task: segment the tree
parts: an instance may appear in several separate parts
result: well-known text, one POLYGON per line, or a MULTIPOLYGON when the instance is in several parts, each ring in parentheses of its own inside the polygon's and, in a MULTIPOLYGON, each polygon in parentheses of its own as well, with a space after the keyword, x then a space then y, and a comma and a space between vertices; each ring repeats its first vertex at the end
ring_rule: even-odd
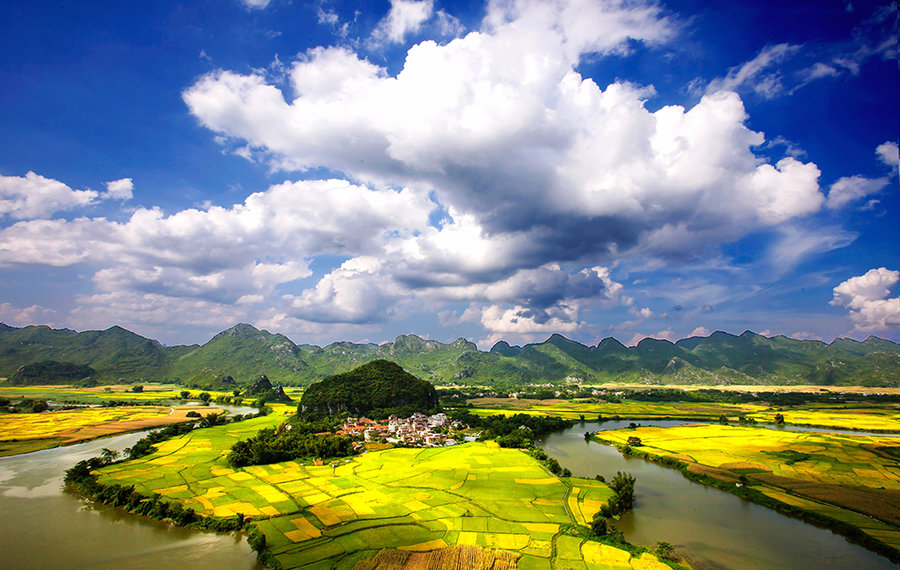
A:
POLYGON ((784 425, 785 421, 783 414, 779 413, 777 413, 774 417, 775 424, 778 425, 784 425))
POLYGON ((209 427, 213 427, 225 423, 224 418, 224 414, 208 414, 204 416, 200 422, 199 427, 204 428, 209 427))
POLYGON ((101 449, 101 457, 104 462, 108 464, 114 462, 119 456, 119 452, 117 451, 106 448, 101 449))
POLYGON ((634 504, 634 488, 636 479, 632 474, 619 471, 618 471, 609 484, 615 495, 613 501, 618 512, 622 512, 631 509, 634 504))
POLYGON ((205 403, 208 403, 211 397, 210 393, 205 392, 201 392, 198 397, 201 400, 205 403))
POLYGON ((609 522, 608 524, 607 519, 601 516, 595 516, 591 523, 591 531, 594 536, 602 537, 607 535, 609 527, 609 522))
POLYGON ((547 466, 550 472, 555 475, 560 475, 562 472, 562 468, 558 462, 555 458, 549 458, 547 462, 547 466))
POLYGON ((144 388, 142 385, 133 385, 131 391, 134 393, 142 393, 144 388))
POLYGON ((676 549, 669 543, 664 541, 658 541, 656 547, 654 550, 657 556, 661 558, 671 560, 675 560, 676 558, 674 554, 676 549))
POLYGON ((627 441, 627 445, 633 447, 642 446, 642 440, 638 437, 634 436, 630 436, 627 441))
POLYGON ((188 399, 190 396, 190 392, 186 390, 182 390, 180 393, 181 400, 182 399, 188 399))

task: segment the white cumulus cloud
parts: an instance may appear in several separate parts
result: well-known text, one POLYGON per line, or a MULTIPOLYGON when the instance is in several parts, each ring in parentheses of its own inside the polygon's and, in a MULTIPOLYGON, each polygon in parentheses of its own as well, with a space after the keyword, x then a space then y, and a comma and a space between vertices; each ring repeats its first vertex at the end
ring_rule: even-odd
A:
POLYGON ((424 22, 432 17, 434 10, 434 0, 391 0, 391 7, 388 13, 373 31, 372 39, 376 42, 389 42, 400 43, 409 34, 418 32, 424 22))
POLYGON ((508 309, 504 309, 497 305, 491 305, 482 309, 481 324, 486 330, 495 333, 504 333, 519 335, 526 333, 555 332, 575 332, 580 326, 577 320, 579 307, 574 304, 560 304, 544 314, 539 316, 526 307, 516 306, 508 309))
POLYGON ((870 270, 863 275, 850 278, 833 289, 834 296, 830 304, 847 308, 856 331, 880 331, 900 329, 900 297, 891 297, 891 289, 900 279, 900 271, 892 270, 882 267, 870 270))
MULTIPOLYGON (((657 3, 638 0, 506 0, 489 2, 480 29, 443 43, 424 41, 409 48, 401 69, 395 74, 348 47, 316 47, 266 71, 217 70, 201 77, 181 94, 190 111, 228 150, 282 172, 330 170, 343 179, 278 183, 235 204, 170 211, 142 207, 113 218, 50 219, 54 213, 103 199, 128 200, 135 189, 130 177, 108 182, 104 193, 81 191, 31 173, 45 198, 29 206, 26 194, 1 193, 0 214, 17 221, 0 229, 0 265, 37 264, 93 268, 94 294, 81 297, 79 317, 136 315, 148 322, 219 306, 212 316, 281 324, 300 331, 311 325, 365 327, 394 318, 407 303, 428 302, 455 314, 468 303, 460 322, 479 323, 491 334, 527 335, 581 330, 586 311, 617 305, 645 320, 658 315, 636 303, 612 273, 633 261, 675 267, 753 233, 782 234, 776 254, 786 267, 812 252, 846 243, 854 236, 839 232, 789 231, 827 204, 819 185, 820 168, 798 155, 770 161, 761 154, 766 136, 749 128, 746 108, 735 88, 770 71, 770 63, 791 55, 793 46, 773 50, 688 106, 647 101, 658 97, 653 87, 620 80, 600 84, 577 71, 586 60, 627 53, 639 42, 652 48, 675 40, 680 28, 657 3)), ((461 24, 429 1, 395 0, 379 28, 384 42, 405 40, 417 31, 462 34, 461 24)), ((698 287, 688 282, 661 295, 681 295, 699 305, 725 298, 728 287, 698 287)), ((334 11, 319 9, 320 23, 345 29, 334 11)), ((892 160, 890 144, 878 154, 892 160)), ((835 200, 850 191, 831 189, 835 200)))
POLYGON ((104 198, 125 201, 130 200, 133 196, 133 181, 130 177, 117 180, 106 183, 107 189, 103 196, 104 198))
POLYGON ((99 196, 98 192, 91 190, 74 190, 65 184, 30 171, 23 177, 0 175, 0 218, 6 216, 15 219, 47 218, 57 212, 91 205, 99 196))
POLYGON ((100 218, 87 218, 22 221, 0 230, 0 266, 15 264, 69 266, 82 263, 96 268, 92 279, 99 293, 111 295, 110 302, 126 298, 131 305, 136 295, 224 303, 253 300, 271 294, 276 286, 312 275, 307 260, 323 254, 359 256, 369 253, 382 254, 388 242, 412 238, 417 228, 426 228, 432 204, 427 197, 405 189, 376 191, 341 180, 286 182, 249 196, 244 202, 228 208, 189 209, 167 215, 159 209, 137 208, 126 221, 118 222, 100 218))
POLYGON ((896 142, 888 141, 876 147, 876 153, 880 160, 885 164, 892 167, 893 172, 896 176, 898 167, 900 167, 900 149, 896 142))
MULTIPOLYGON (((591 257, 601 260, 630 251, 677 255, 735 240, 752 231, 817 211, 825 200, 818 186, 819 167, 790 157, 770 165, 752 151, 765 142, 763 135, 747 128, 744 104, 733 91, 710 93, 691 109, 671 105, 651 113, 644 104, 654 90, 619 81, 603 87, 575 71, 582 58, 589 53, 607 54, 627 51, 634 40, 654 44, 671 40, 677 28, 652 3, 559 1, 491 2, 482 29, 442 45, 427 40, 410 48, 402 70, 395 76, 344 47, 314 48, 293 62, 289 75, 291 90, 282 89, 262 75, 220 71, 205 76, 184 92, 184 100, 200 121, 232 144, 253 150, 249 155, 290 171, 325 166, 376 187, 403 185, 431 189, 450 213, 450 223, 410 247, 422 250, 460 231, 479 244, 514 245, 517 268, 481 265, 504 279, 512 270, 591 257)), ((483 256, 466 254, 448 273, 463 271, 483 256)))
POLYGON ((50 320, 56 315, 56 311, 36 304, 25 307, 19 307, 7 302, 0 303, 0 321, 9 325, 21 327, 36 324, 52 324, 50 320))
POLYGON ((841 208, 847 204, 869 195, 879 192, 888 185, 889 181, 885 178, 870 179, 863 176, 856 175, 851 177, 842 177, 831 186, 828 194, 827 203, 827 207, 833 209, 841 208))

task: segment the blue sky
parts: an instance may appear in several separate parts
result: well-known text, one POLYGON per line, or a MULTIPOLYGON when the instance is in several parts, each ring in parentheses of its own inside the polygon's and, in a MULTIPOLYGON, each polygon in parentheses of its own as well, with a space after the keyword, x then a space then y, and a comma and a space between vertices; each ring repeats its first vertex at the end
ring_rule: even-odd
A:
POLYGON ((15 326, 40 324, 84 330, 120 325, 168 344, 201 342, 237 322, 248 322, 301 342, 386 341, 406 332, 445 341, 465 336, 487 349, 496 341, 538 342, 555 332, 591 345, 610 335, 630 344, 648 336, 673 340, 718 330, 830 340, 838 336, 900 338, 898 150, 900 84, 896 2, 661 2, 589 0, 508 0, 492 2, 220 0, 194 3, 28 2, 5 8, 0 33, 0 320, 15 326))

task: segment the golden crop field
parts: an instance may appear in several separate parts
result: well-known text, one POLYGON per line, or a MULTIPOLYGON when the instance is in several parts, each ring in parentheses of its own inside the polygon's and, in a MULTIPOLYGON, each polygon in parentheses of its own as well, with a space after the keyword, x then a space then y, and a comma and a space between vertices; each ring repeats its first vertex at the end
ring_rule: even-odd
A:
POLYGON ((611 390, 622 389, 638 390, 659 389, 674 389, 687 391, 704 390, 708 389, 735 392, 757 393, 776 392, 818 392, 870 394, 874 393, 885 394, 900 394, 900 387, 833 386, 809 385, 756 385, 752 384, 742 385, 732 384, 713 385, 667 384, 651 385, 613 382, 592 386, 585 385, 585 387, 593 387, 611 390))
POLYGON ((699 420, 716 420, 722 415, 733 421, 742 415, 762 423, 775 423, 775 415, 781 413, 786 424, 866 431, 900 432, 900 404, 810 404, 775 409, 766 405, 748 403, 744 404, 732 404, 709 402, 652 402, 626 401, 619 403, 602 402, 598 403, 574 400, 537 400, 506 398, 476 398, 467 401, 473 406, 470 412, 480 415, 488 415, 522 413, 533 415, 549 415, 577 421, 583 415, 587 421, 594 421, 599 414, 608 419, 618 416, 626 419, 645 420, 668 418, 687 418, 699 420))
POLYGON ((223 412, 217 408, 193 406, 166 407, 154 406, 121 406, 106 408, 85 408, 38 413, 0 414, 0 456, 26 452, 79 442, 106 436, 156 427, 187 421, 186 414, 191 410, 203 415, 223 412))
POLYGON ((866 431, 900 431, 900 405, 896 404, 867 405, 857 404, 848 405, 844 404, 828 405, 824 404, 814 404, 793 408, 786 408, 779 411, 771 410, 758 412, 748 415, 758 421, 769 423, 773 422, 776 414, 781 413, 786 424, 806 425, 866 431))
MULTIPOLYGON (((447 547, 462 546, 514 554, 519 568, 631 568, 632 556, 627 552, 562 534, 563 525, 585 524, 612 494, 606 485, 592 480, 556 478, 523 451, 500 448, 490 443, 472 443, 444 448, 394 449, 373 452, 321 466, 300 464, 296 461, 234 469, 224 460, 232 443, 282 421, 276 415, 196 431, 158 445, 158 451, 143 458, 100 469, 100 482, 134 486, 143 493, 155 492, 206 515, 229 516, 239 513, 254 517, 276 559, 286 568, 351 568, 381 555, 421 562, 471 556, 476 550, 446 551, 447 547), (422 557, 415 553, 443 553, 422 557), (403 551, 410 556, 389 553, 403 551)), ((647 554, 632 561, 641 564, 659 561, 647 554)))
POLYGON ((48 399, 59 401, 78 401, 86 403, 91 403, 100 400, 140 400, 149 401, 179 399, 181 391, 185 390, 190 393, 190 398, 196 399, 201 392, 207 392, 214 398, 221 396, 231 396, 232 392, 210 390, 188 389, 172 384, 165 384, 145 383, 142 392, 133 392, 131 384, 116 384, 86 388, 60 385, 20 386, 0 386, 0 397, 13 399, 23 397, 27 398, 48 399))
MULTIPOLYGON (((173 400, 181 400, 181 392, 187 392, 187 399, 197 400, 202 392, 209 394, 211 401, 224 397, 229 398, 233 397, 233 392, 187 388, 171 384, 145 383, 141 392, 133 392, 131 384, 117 384, 85 388, 61 385, 23 386, 0 386, 0 398, 15 399, 23 398, 52 400, 60 402, 75 402, 89 404, 105 401, 124 401, 150 404, 173 400)), ((288 396, 298 402, 303 392, 303 388, 288 388, 284 390, 288 396)), ((256 405, 256 398, 244 397, 241 404, 251 406, 256 405)), ((291 406, 291 404, 268 403, 269 406, 286 405, 291 406)))
POLYGON ((734 419, 740 415, 763 411, 769 408, 759 405, 692 402, 666 402, 662 403, 629 401, 619 403, 575 401, 571 400, 535 400, 504 398, 478 398, 467 400, 472 406, 471 412, 481 415, 521 413, 536 415, 547 415, 578 420, 582 414, 587 421, 594 421, 599 414, 608 419, 617 415, 630 419, 656 419, 670 417, 676 418, 684 417, 716 419, 723 414, 734 419))
POLYGON ((865 532, 900 550, 900 442, 897 438, 788 431, 760 428, 714 425, 687 425, 668 428, 646 427, 603 432, 596 438, 624 447, 630 437, 638 437, 642 443, 634 449, 654 456, 673 457, 687 463, 690 471, 730 483, 740 484, 742 475, 753 488, 764 488, 763 494, 785 503, 821 513, 857 526, 865 532), (819 506, 809 509, 810 502, 819 506))

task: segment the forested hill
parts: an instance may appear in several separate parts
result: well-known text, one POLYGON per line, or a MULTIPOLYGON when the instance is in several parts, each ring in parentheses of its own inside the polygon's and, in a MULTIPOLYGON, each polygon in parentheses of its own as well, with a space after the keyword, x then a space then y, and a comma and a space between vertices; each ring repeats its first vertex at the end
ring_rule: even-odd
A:
POLYGON ((376 360, 344 373, 334 375, 312 384, 304 391, 300 404, 301 417, 305 419, 315 419, 344 413, 381 419, 391 414, 407 417, 417 412, 431 414, 438 411, 438 398, 433 385, 410 374, 397 364, 386 360, 376 360))
POLYGON ((794 384, 900 386, 900 345, 873 336, 863 341, 838 339, 831 343, 758 335, 748 331, 738 336, 717 331, 708 337, 694 337, 674 342, 646 339, 631 348, 610 337, 591 347, 555 334, 542 343, 514 346, 501 341, 486 353, 462 338, 447 344, 406 334, 382 345, 339 342, 326 346, 298 345, 287 338, 242 323, 218 334, 205 344, 169 347, 116 326, 103 331, 78 332, 38 326, 15 328, 0 324, 0 378, 12 378, 21 366, 50 361, 93 368, 95 381, 174 381, 196 386, 214 386, 223 377, 232 376, 238 384, 247 385, 264 374, 276 384, 305 385, 379 359, 392 360, 417 377, 439 384, 476 384, 500 386, 577 378, 587 382, 794 384))

